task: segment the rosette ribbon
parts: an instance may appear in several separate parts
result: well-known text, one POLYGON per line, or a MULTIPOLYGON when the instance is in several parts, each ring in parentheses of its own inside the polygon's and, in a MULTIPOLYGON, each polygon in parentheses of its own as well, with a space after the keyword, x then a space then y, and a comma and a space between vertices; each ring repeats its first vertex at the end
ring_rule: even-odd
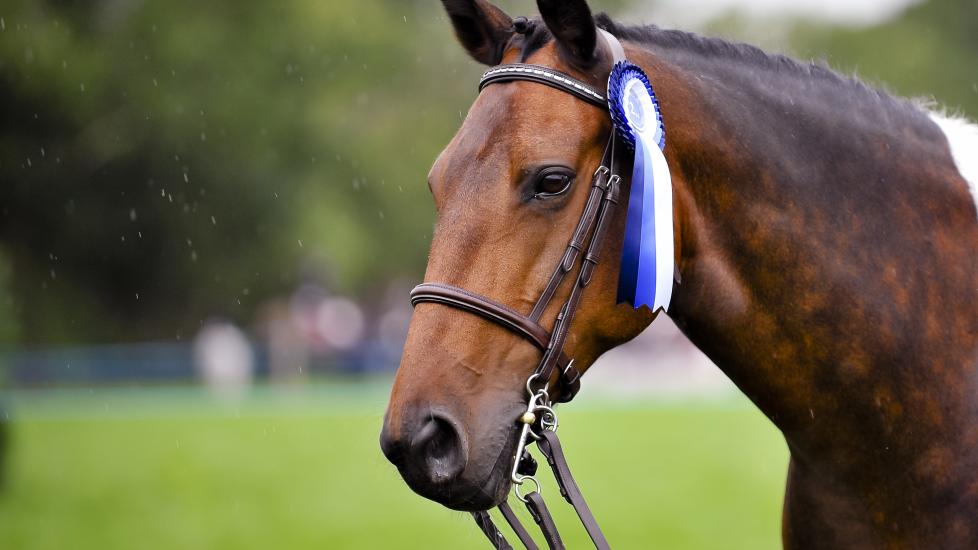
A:
POLYGON ((622 60, 614 66, 608 81, 608 102, 615 130, 623 143, 635 151, 618 288, 618 302, 629 302, 636 308, 646 305, 654 311, 669 308, 675 267, 674 257, 672 191, 671 176, 663 151, 665 144, 665 133, 658 104, 648 78, 640 67, 622 60))

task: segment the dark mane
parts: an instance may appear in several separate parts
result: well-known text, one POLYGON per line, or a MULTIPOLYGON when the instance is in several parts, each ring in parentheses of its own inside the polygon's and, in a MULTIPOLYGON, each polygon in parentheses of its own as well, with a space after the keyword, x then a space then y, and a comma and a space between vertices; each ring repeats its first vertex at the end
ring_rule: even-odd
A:
POLYGON ((748 44, 732 42, 723 39, 702 36, 686 31, 662 29, 654 25, 626 25, 618 23, 605 13, 600 13, 595 16, 597 26, 624 40, 632 41, 658 48, 696 54, 713 59, 719 58, 742 63, 759 68, 832 82, 843 87, 866 94, 875 99, 906 107, 911 105, 906 100, 895 97, 885 91, 869 85, 854 77, 843 76, 829 68, 824 62, 818 61, 803 63, 782 54, 770 54, 757 47, 748 44))
MULTIPOLYGON (((724 101, 720 96, 734 89, 756 94, 754 104, 762 97, 761 103, 787 105, 806 104, 808 113, 825 112, 826 108, 841 112, 861 113, 864 120, 872 120, 881 133, 888 124, 890 132, 898 132, 900 128, 912 128, 920 135, 932 135, 935 130, 920 103, 910 101, 868 84, 853 76, 840 75, 821 61, 802 63, 784 55, 767 53, 755 46, 678 30, 662 29, 654 25, 626 25, 617 22, 605 13, 595 15, 596 25, 623 40, 639 44, 678 67, 713 75, 716 82, 723 82, 726 92, 713 88, 718 104, 724 101)), ((516 35, 511 46, 520 47, 522 62, 552 40, 552 35, 541 19, 534 19, 534 29, 524 35, 516 35)), ((731 119, 737 119, 738 113, 731 113, 731 119)))

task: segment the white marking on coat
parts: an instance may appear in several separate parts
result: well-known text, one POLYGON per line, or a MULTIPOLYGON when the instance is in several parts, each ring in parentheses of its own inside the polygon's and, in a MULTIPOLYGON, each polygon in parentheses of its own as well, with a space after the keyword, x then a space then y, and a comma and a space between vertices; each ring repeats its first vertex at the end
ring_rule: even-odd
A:
POLYGON ((954 162, 959 172, 968 184, 970 191, 978 209, 978 125, 962 118, 951 117, 946 114, 930 111, 929 116, 940 128, 946 136, 954 162))

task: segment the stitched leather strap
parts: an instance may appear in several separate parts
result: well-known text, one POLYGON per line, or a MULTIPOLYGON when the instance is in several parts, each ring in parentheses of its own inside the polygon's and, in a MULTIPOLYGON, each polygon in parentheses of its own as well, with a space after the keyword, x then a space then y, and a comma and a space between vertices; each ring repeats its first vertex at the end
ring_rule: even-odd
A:
POLYGON ((610 548, 604 536, 571 473, 558 438, 556 432, 549 430, 543 430, 542 439, 537 442, 538 447, 545 456, 553 471, 562 496, 571 504, 598 550, 609 550, 610 548))
POLYGON ((564 550, 565 548, 553 519, 540 494, 534 491, 526 495, 526 506, 534 520, 539 526, 550 549, 551 550, 564 550))
MULTIPOLYGON (((504 305, 484 297, 454 286, 440 283, 423 283, 416 286, 411 292, 411 302, 414 306, 425 302, 442 304, 470 312, 504 327, 528 340, 545 353, 551 350, 552 342, 551 334, 541 326, 527 317, 504 305)), ((580 387, 580 375, 564 352, 560 349, 556 351, 555 362, 561 373, 559 380, 561 387, 559 398, 568 401, 576 394, 580 387)), ((543 378, 549 380, 549 375, 543 378)))
POLYGON ((506 540, 502 534, 495 525, 487 511, 471 512, 471 514, 477 524, 493 545, 496 550, 513 550, 513 548, 506 540))
POLYGON ((544 66, 528 64, 507 64, 497 66, 490 69, 485 73, 480 81, 479 87, 480 91, 488 85, 499 82, 528 81, 539 83, 564 91, 607 111, 608 106, 604 95, 597 89, 575 78, 554 69, 544 66))
POLYGON ((538 349, 546 350, 550 340, 550 333, 541 326, 527 317, 504 305, 484 297, 454 286, 441 283, 423 283, 416 286, 410 293, 411 302, 413 306, 425 302, 439 303, 474 313, 506 328, 532 342, 538 349))
POLYGON ((498 507, 503 516, 527 550, 540 550, 532 538, 529 533, 519 520, 515 513, 509 505, 507 501, 503 501, 498 507))

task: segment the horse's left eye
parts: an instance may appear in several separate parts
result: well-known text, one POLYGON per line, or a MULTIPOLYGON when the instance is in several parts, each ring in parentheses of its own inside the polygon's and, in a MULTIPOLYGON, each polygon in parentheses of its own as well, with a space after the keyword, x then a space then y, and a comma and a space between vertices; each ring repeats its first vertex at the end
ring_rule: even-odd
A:
POLYGON ((539 199, 544 199, 561 195, 568 191, 574 179, 574 175, 563 170, 544 170, 536 179, 534 191, 534 198, 539 199))

